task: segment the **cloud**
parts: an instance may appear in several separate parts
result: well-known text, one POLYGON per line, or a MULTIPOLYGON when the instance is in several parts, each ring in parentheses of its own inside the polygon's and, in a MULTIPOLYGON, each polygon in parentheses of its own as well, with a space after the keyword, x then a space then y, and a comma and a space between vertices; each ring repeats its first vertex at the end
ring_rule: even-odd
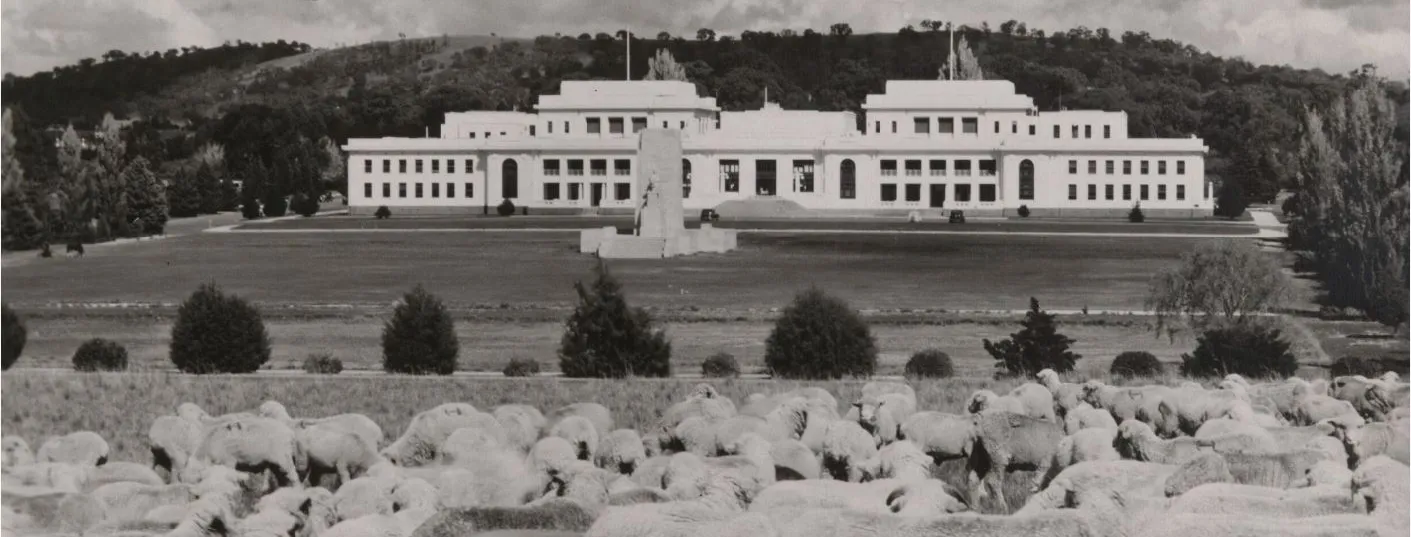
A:
POLYGON ((1050 32, 1080 26, 1108 28, 1116 35, 1129 30, 1182 41, 1221 56, 1240 56, 1250 61, 1345 72, 1365 63, 1377 63, 1385 74, 1399 78, 1407 76, 1411 10, 1405 0, 956 0, 939 7, 931 0, 509 0, 6 0, 3 9, 3 67, 6 72, 27 74, 112 50, 143 51, 194 45, 211 46, 227 40, 262 41, 291 38, 321 47, 397 37, 495 33, 504 36, 609 32, 628 27, 647 36, 661 31, 691 37, 704 26, 725 35, 744 31, 813 28, 822 32, 835 22, 848 22, 855 32, 890 31, 931 17, 975 25, 987 20, 994 27, 1011 18, 1050 32))

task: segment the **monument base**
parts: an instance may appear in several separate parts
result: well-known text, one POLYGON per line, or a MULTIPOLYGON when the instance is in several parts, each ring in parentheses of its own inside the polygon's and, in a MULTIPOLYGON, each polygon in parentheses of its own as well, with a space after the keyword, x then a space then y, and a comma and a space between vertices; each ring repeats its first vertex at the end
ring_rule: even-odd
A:
POLYGON ((629 235, 618 235, 615 228, 609 227, 580 231, 580 253, 595 253, 598 257, 606 259, 659 259, 699 253, 723 253, 736 249, 738 245, 736 230, 718 229, 703 223, 701 229, 686 229, 671 237, 644 237, 629 235))

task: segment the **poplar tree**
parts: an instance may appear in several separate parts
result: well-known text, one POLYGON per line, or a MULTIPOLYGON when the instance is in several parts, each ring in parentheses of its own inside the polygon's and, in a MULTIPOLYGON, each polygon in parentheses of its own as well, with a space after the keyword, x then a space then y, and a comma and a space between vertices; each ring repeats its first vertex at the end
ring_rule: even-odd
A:
POLYGON ((649 70, 643 80, 660 80, 689 81, 685 67, 676 62, 673 56, 666 48, 656 50, 656 55, 648 60, 649 70))

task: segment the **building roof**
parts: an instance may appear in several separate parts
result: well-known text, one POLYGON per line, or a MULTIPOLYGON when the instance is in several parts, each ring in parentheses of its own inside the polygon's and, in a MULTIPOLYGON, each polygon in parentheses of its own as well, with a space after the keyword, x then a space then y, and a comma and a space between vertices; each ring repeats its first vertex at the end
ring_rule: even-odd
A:
POLYGON ((696 96, 696 89, 693 83, 681 81, 562 81, 559 95, 541 95, 536 108, 541 111, 564 110, 697 110, 719 111, 714 98, 696 96))
POLYGON ((861 107, 867 110, 1009 110, 1023 111, 1034 108, 1032 99, 1017 93, 1013 82, 1003 80, 959 81, 953 80, 888 80, 883 94, 869 94, 861 107))

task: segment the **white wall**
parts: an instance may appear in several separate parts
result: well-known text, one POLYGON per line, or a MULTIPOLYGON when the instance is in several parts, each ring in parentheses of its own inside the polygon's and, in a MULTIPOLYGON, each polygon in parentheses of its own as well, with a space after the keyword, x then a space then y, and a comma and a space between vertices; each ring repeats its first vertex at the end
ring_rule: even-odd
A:
POLYGON ((473 155, 459 154, 403 154, 384 153, 380 154, 355 154, 349 158, 349 204, 353 206, 376 206, 401 207, 420 206, 439 207, 468 205, 480 205, 483 192, 480 184, 482 179, 477 160, 473 155), (467 159, 476 163, 476 170, 468 173, 464 165, 467 159), (455 164, 455 173, 447 173, 445 160, 453 160, 455 164), (407 160, 407 173, 399 173, 398 160, 407 160), (439 173, 432 173, 430 163, 433 159, 440 162, 439 173), (391 173, 383 173, 382 163, 384 159, 391 162, 391 173), (423 161, 423 173, 416 173, 414 162, 419 159, 423 161), (447 197, 446 183, 454 184, 454 197, 447 197), (416 198, 416 185, 422 184, 422 198, 416 198), (438 196, 432 196, 432 183, 438 184, 438 196), (471 185, 472 197, 465 197, 466 184, 471 185), (399 196, 401 183, 406 185, 405 197, 399 196), (370 160, 373 164, 371 173, 367 172, 366 163, 370 160), (371 197, 367 196, 367 185, 371 185, 371 197), (384 183, 390 196, 384 196, 384 183))

